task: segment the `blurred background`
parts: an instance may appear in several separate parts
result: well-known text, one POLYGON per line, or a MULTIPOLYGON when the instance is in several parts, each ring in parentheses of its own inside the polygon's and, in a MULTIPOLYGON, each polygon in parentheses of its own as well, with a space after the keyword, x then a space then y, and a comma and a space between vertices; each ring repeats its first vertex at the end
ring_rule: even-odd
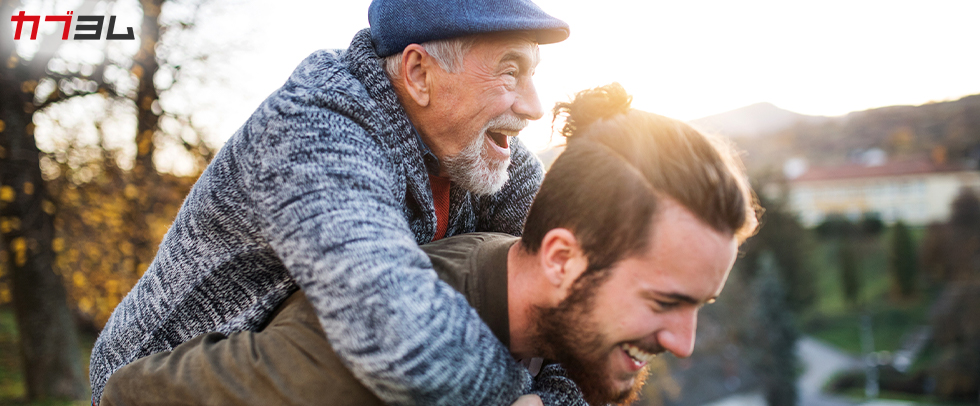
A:
MULTIPOLYGON (((980 403, 980 79, 980 2, 972 0, 929 2, 897 1, 537 1, 541 8, 571 24, 572 36, 563 43, 543 46, 535 80, 545 110, 579 90, 618 81, 634 96, 634 107, 683 120, 737 144, 765 210, 761 232, 746 243, 721 299, 701 311, 695 355, 687 360, 658 357, 639 405, 971 405, 980 403)), ((0 393, 0 404, 88 404, 88 351, 110 312, 145 270, 187 192, 217 150, 305 56, 320 48, 346 48, 356 31, 367 26, 367 0, 328 2, 233 0, 0 0, 0 393), (43 21, 44 16, 65 16, 72 10, 71 39, 80 15, 116 16, 114 34, 134 31, 134 40, 62 40, 62 22, 43 21), (17 24, 6 19, 21 12, 42 17, 36 40, 30 40, 31 23, 24 23, 19 41, 13 39, 17 24)), ((548 165, 561 151, 561 140, 552 134, 550 116, 529 126, 520 136, 548 165)))

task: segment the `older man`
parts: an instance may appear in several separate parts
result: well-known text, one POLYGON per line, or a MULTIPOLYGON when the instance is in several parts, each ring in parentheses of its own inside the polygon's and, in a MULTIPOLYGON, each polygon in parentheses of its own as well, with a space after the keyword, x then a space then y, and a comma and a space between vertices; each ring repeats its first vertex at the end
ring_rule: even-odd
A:
POLYGON ((216 331, 226 334, 257 329, 289 295, 301 288, 310 300, 333 348, 356 377, 389 404, 509 404, 529 388, 530 378, 458 293, 437 278, 419 244, 464 232, 493 231, 517 234, 542 175, 540 164, 513 136, 542 112, 531 79, 538 60, 537 45, 560 41, 568 36, 567 24, 544 13, 528 0, 374 0, 369 9, 370 28, 357 33, 347 51, 318 51, 304 61, 280 90, 275 91, 225 145, 191 191, 148 270, 114 312, 94 347, 90 369, 94 403, 98 402, 106 380, 122 366, 149 355, 171 349, 201 333, 216 331))
MULTIPOLYGON (((516 359, 545 358, 560 362, 591 404, 631 403, 643 382, 645 364, 664 350, 684 358, 693 352, 697 309, 719 296, 735 258, 737 247, 757 227, 754 200, 734 153, 680 122, 629 108, 629 97, 618 84, 583 92, 563 109, 574 111, 569 116, 568 146, 549 172, 531 208, 522 238, 492 233, 475 233, 449 238, 423 246, 440 277, 462 292, 516 359)), ((150 356, 124 367, 108 383, 103 400, 104 406, 197 403, 213 405, 323 404, 359 406, 383 404, 346 369, 322 332, 311 304, 298 292, 285 302, 267 328, 259 332, 202 335, 170 351, 150 356)), ((567 385, 565 373, 549 365, 535 381, 546 402, 567 405, 580 404, 578 390, 567 385)))

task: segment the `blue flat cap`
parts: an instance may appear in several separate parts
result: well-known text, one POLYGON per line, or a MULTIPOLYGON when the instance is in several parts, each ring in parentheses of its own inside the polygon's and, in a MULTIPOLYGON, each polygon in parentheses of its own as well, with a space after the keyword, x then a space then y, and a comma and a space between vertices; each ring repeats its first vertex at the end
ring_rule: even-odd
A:
POLYGON ((563 41, 569 36, 568 24, 547 14, 530 0, 373 0, 368 11, 372 38, 378 56, 385 57, 401 52, 409 44, 459 37, 474 34, 509 31, 526 31, 536 34, 538 44, 545 44, 563 41))

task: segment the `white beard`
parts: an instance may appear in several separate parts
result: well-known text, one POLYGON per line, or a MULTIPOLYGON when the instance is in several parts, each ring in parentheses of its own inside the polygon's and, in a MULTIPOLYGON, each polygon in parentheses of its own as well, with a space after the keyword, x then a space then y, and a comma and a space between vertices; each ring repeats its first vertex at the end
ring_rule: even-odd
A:
POLYGON ((502 115, 492 120, 474 137, 474 141, 468 145, 456 155, 444 158, 441 164, 450 180, 466 190, 477 195, 490 195, 499 191, 509 179, 508 169, 511 159, 495 160, 490 157, 489 148, 486 144, 486 130, 491 129, 505 129, 519 131, 527 125, 527 121, 508 115, 502 115))

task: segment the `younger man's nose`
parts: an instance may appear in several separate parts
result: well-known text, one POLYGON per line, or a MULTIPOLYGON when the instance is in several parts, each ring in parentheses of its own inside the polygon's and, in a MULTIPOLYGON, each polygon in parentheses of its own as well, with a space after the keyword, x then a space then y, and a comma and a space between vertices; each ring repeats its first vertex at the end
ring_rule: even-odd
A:
POLYGON ((657 337, 660 344, 664 349, 670 352, 679 358, 685 358, 690 356, 693 352, 695 340, 697 319, 697 311, 693 310, 676 315, 672 319, 667 327, 659 332, 657 337))

